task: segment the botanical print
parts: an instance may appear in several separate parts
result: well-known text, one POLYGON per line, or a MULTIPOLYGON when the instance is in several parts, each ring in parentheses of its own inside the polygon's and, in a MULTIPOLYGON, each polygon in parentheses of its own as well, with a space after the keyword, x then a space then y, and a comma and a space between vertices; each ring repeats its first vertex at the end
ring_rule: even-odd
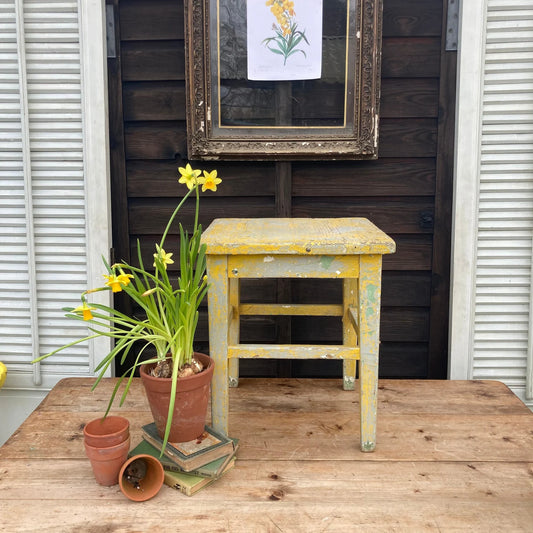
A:
POLYGON ((263 44, 272 52, 276 54, 282 55, 284 60, 283 64, 286 65, 287 59, 295 53, 300 52, 306 57, 305 51, 297 46, 303 41, 308 45, 310 44, 305 35, 305 31, 299 31, 293 1, 283 0, 267 0, 266 5, 269 6, 272 13, 276 19, 277 23, 273 23, 272 28, 276 37, 268 37, 263 40, 263 44))
POLYGON ((248 79, 253 80, 293 80, 316 79, 321 77, 322 42, 322 0, 247 0, 247 37, 248 79))

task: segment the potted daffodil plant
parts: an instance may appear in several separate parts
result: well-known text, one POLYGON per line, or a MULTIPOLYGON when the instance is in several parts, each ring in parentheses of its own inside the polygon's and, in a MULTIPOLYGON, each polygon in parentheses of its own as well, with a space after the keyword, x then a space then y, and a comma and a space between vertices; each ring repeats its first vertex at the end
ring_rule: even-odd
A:
POLYGON ((101 287, 90 289, 82 293, 80 307, 64 309, 68 318, 88 321, 89 335, 74 341, 34 360, 39 361, 76 344, 101 336, 110 337, 114 342, 113 348, 95 369, 98 374, 93 390, 97 385, 117 356, 123 363, 134 346, 139 349, 133 364, 119 379, 113 391, 106 411, 107 415, 122 383, 126 379, 120 403, 122 406, 138 367, 146 391, 156 426, 164 443, 189 441, 203 433, 214 363, 207 355, 193 352, 193 343, 198 321, 198 309, 207 292, 208 286, 205 271, 205 245, 201 244, 202 227, 199 223, 200 192, 216 191, 221 179, 217 177, 217 171, 195 170, 189 164, 179 168, 179 182, 187 186, 188 190, 171 215, 159 242, 155 244, 154 263, 145 266, 138 241, 137 246, 138 266, 122 262, 110 265, 104 260, 107 271, 105 284, 101 287), (184 203, 193 194, 196 201, 194 227, 190 235, 179 222, 179 252, 176 256, 164 246, 171 227, 184 203), (139 315, 128 315, 108 306, 90 302, 90 295, 100 291, 122 292, 132 300, 132 307, 140 310, 139 315), (178 278, 173 281, 166 268, 177 261, 179 266, 178 278), (145 350, 151 346, 155 353, 146 359, 145 350), (196 412, 189 412, 184 408, 192 406, 196 412), (185 394, 193 397, 185 400, 185 394))

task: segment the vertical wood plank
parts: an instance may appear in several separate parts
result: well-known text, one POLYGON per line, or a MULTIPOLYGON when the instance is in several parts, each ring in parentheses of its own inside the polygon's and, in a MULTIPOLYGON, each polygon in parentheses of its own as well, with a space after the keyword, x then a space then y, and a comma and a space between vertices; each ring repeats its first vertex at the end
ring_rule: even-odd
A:
POLYGON ((211 285, 208 294, 210 355, 214 361, 215 365, 211 388, 211 403, 212 425, 216 430, 227 435, 228 431, 228 414, 229 404, 227 350, 228 345, 229 307, 229 294, 227 256, 206 255, 208 280, 211 285))
MULTIPOLYGON (((228 341, 229 345, 236 345, 240 343, 240 316, 239 312, 240 296, 240 278, 230 278, 229 283, 229 303, 231 311, 231 317, 228 332, 228 341)), ((229 373, 228 383, 230 387, 237 387, 239 380, 239 359, 233 358, 228 361, 229 373)))
POLYGON ((443 21, 440 75, 438 128, 436 170, 436 179, 432 273, 428 367, 428 379, 446 379, 448 362, 448 341, 450 274, 451 235, 453 189, 456 79, 457 53, 445 51, 447 2, 443 0, 443 21))
MULTIPOLYGON (((276 216, 282 218, 291 217, 292 205, 292 164, 289 162, 276 162, 276 183, 275 194, 276 216)), ((292 319, 289 315, 284 317, 276 317, 277 333, 277 344, 291 344, 292 338, 292 319)), ((292 302, 292 296, 291 281, 287 279, 279 279, 277 282, 277 303, 283 303, 292 302)), ((277 377, 292 377, 293 368, 293 364, 291 360, 279 360, 277 364, 277 377)))
MULTIPOLYGON (((121 38, 119 14, 119 0, 106 0, 106 4, 113 6, 115 30, 115 58, 107 58, 108 78, 109 134, 111 197, 112 232, 113 246, 113 256, 109 259, 113 262, 117 260, 130 262, 128 203, 124 129, 122 81, 121 48, 121 38)), ((131 316, 133 312, 131 300, 123 292, 114 294, 114 306, 125 314, 131 316)), ((131 362, 126 360, 123 366, 119 358, 115 358, 115 375, 121 375, 131 367, 131 362)))
POLYGON ((382 255, 363 255, 360 259, 359 302, 360 332, 360 370, 359 374, 360 396, 361 451, 370 452, 375 449, 376 439, 377 394, 378 386, 378 367, 380 319, 381 279, 382 255))
MULTIPOLYGON (((343 326, 343 344, 349 346, 355 346, 358 340, 357 335, 352 325, 348 309, 352 308, 357 316, 357 320, 359 320, 358 313, 358 284, 357 279, 348 278, 343 280, 343 316, 342 320, 343 326)), ((356 360, 343 360, 343 386, 344 390, 355 390, 356 360)))

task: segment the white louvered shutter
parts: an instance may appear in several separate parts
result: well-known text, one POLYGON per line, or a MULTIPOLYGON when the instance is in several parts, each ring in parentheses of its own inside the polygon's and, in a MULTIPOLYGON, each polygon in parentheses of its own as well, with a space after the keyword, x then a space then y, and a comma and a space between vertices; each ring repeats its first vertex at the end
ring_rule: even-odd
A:
POLYGON ((473 379, 501 379, 523 398, 525 386, 530 316, 533 210, 533 3, 529 0, 488 0, 485 59, 484 64, 484 90, 482 106, 481 152, 475 310, 473 364, 473 379))
POLYGON ((65 319, 61 307, 80 305, 79 295, 87 286, 86 214, 84 172, 84 157, 80 62, 80 44, 77 1, 0 0, 0 207, 0 285, 2 292, 0 311, 0 360, 8 365, 9 387, 20 388, 38 386, 49 387, 61 376, 89 374, 88 345, 75 346, 37 365, 30 364, 33 358, 87 334, 85 323, 65 319))

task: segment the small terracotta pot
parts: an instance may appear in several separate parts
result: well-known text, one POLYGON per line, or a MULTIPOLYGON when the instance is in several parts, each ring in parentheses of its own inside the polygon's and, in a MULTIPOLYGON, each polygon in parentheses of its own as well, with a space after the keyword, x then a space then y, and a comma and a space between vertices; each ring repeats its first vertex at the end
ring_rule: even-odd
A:
POLYGON ((134 501, 145 501, 156 495, 162 487, 164 480, 164 470, 162 465, 158 459, 152 456, 144 454, 140 454, 132 457, 125 462, 120 471, 118 481, 121 490, 126 497, 134 501))
POLYGON ((93 420, 85 425, 83 430, 85 443, 90 446, 102 448, 114 446, 124 442, 129 436, 129 422, 126 418, 118 416, 108 416, 106 417, 93 420))
MULTIPOLYGON (((201 435, 204 430, 210 391, 210 386, 214 369, 214 362, 209 356, 196 352, 193 356, 203 363, 204 369, 201 373, 187 377, 178 379, 173 416, 169 439, 170 442, 186 442, 194 439, 201 435)), ((140 373, 157 430, 162 439, 164 436, 168 414, 168 409, 171 392, 172 378, 159 378, 148 375, 154 364, 141 366, 140 373)))
POLYGON ((95 478, 98 483, 105 486, 111 486, 118 483, 119 473, 123 465, 127 461, 130 444, 129 436, 125 441, 115 446, 102 448, 93 447, 85 443, 85 447, 86 453, 91 462, 95 478))

